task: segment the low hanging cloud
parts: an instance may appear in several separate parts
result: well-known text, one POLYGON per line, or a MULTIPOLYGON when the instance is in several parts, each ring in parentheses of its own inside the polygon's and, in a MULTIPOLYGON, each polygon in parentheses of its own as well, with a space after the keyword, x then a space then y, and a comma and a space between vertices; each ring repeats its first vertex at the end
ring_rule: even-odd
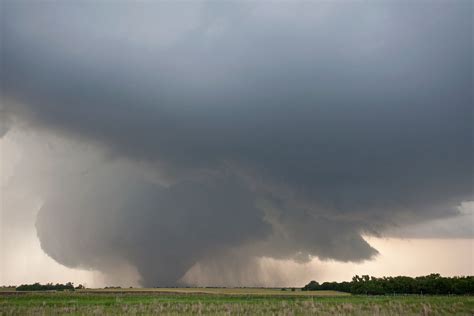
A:
POLYGON ((88 185, 83 191, 77 188, 70 192, 62 192, 60 197, 51 199, 42 208, 37 220, 37 230, 44 250, 59 262, 72 267, 77 265, 105 270, 116 262, 125 261, 137 267, 144 285, 156 286, 158 282, 165 285, 172 285, 194 264, 196 259, 233 246, 263 238, 269 229, 268 224, 262 221, 262 211, 255 208, 252 197, 246 189, 233 182, 224 180, 201 183, 184 182, 169 188, 163 188, 159 186, 130 179, 117 184, 102 178, 90 183, 80 183, 79 188, 88 185))
POLYGON ((54 133, 73 142, 89 143, 136 167, 117 167, 118 162, 110 162, 86 173, 77 172, 52 187, 38 215, 36 227, 44 251, 63 265, 97 269, 105 272, 118 261, 136 266, 144 285, 173 285, 199 262, 241 262, 244 267, 258 256, 306 261, 313 257, 350 261, 368 260, 378 253, 362 238, 362 234, 382 235, 394 228, 458 216, 460 203, 473 200, 472 105, 472 2, 416 2, 409 5, 388 1, 370 2, 214 3, 48 2, 4 1, 2 25, 2 123, 0 135, 18 122, 32 131, 54 133), (150 180, 140 166, 159 175, 160 181, 150 180))

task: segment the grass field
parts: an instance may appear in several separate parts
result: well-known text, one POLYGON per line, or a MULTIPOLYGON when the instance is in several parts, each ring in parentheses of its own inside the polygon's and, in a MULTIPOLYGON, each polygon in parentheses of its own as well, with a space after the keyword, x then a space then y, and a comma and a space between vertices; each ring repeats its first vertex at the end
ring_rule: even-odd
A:
POLYGON ((81 291, 84 293, 136 293, 179 294, 212 294, 219 295, 217 294, 232 295, 250 295, 295 296, 347 296, 351 294, 335 291, 301 291, 299 288, 292 292, 290 288, 283 291, 279 288, 200 288, 129 288, 131 289, 123 288, 118 289, 90 289, 81 291))
POLYGON ((126 289, 84 290, 72 292, 26 293, 21 294, 13 292, 0 294, 0 315, 148 315, 152 314, 169 315, 302 315, 314 314, 319 315, 474 315, 474 297, 461 296, 352 296, 342 293, 327 291, 304 292, 300 291, 284 291, 273 289, 225 289, 191 288, 187 289, 164 288, 160 289, 126 289))

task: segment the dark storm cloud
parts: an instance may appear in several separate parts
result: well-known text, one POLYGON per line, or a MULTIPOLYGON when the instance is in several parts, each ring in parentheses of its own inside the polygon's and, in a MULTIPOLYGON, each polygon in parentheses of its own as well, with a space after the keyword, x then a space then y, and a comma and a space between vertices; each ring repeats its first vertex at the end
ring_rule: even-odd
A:
POLYGON ((306 258, 311 255, 342 260, 363 260, 377 253, 361 237, 361 233, 379 234, 387 227, 457 215, 460 202, 472 199, 472 1, 362 2, 203 3, 45 2, 2 2, 2 79, 3 109, 9 116, 27 120, 32 126, 100 144, 117 155, 138 161, 157 163, 176 180, 170 189, 127 184, 121 189, 111 188, 111 198, 82 196, 73 187, 65 200, 89 201, 79 222, 80 210, 59 198, 51 198, 39 215, 38 230, 45 251, 68 266, 83 265, 106 269, 106 265, 92 261, 119 255, 135 264, 146 282, 173 281, 196 261, 219 252, 219 243, 206 234, 207 229, 215 235, 224 233, 223 248, 244 245, 246 235, 257 245, 249 254, 288 258, 306 258), (64 222, 68 232, 78 225, 90 229, 91 242, 104 239, 102 244, 71 247, 75 237, 50 228, 56 221, 64 222), (132 216, 135 222, 124 221, 116 227, 96 218, 108 212, 118 220, 132 216), (115 241, 116 228, 138 234, 128 243, 115 241), (201 172, 207 174, 192 185, 183 180, 201 172), (221 181, 222 173, 237 184, 207 185, 221 181), (201 228, 200 215, 206 217, 206 229, 201 228), (181 229, 187 229, 194 235, 190 239, 181 229), (158 232, 141 224, 161 227, 158 232), (220 232, 223 226, 237 230, 220 232))
POLYGON ((44 250, 56 260, 70 267, 78 266, 97 268, 105 271, 116 262, 125 262, 136 266, 142 278, 143 285, 156 286, 158 281, 162 285, 173 285, 198 259, 229 247, 235 247, 245 242, 263 238, 270 226, 262 220, 262 211, 255 207, 252 196, 246 188, 233 181, 222 179, 198 183, 184 182, 169 188, 130 177, 117 182, 117 174, 110 179, 110 174, 100 176, 86 177, 79 183, 69 185, 69 189, 60 192, 61 197, 53 197, 43 206, 37 221, 38 234, 44 250))

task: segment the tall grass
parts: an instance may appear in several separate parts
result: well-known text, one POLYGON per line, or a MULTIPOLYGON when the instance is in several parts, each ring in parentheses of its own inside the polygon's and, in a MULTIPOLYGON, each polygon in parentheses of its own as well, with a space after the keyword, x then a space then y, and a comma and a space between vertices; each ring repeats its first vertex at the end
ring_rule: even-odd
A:
POLYGON ((357 296, 335 297, 285 297, 249 295, 207 295, 185 294, 176 295, 124 294, 55 293, 31 294, 13 296, 0 296, 0 315, 150 315, 154 314, 167 315, 306 315, 314 314, 321 315, 474 315, 474 298, 467 296, 383 296, 377 297, 357 296))

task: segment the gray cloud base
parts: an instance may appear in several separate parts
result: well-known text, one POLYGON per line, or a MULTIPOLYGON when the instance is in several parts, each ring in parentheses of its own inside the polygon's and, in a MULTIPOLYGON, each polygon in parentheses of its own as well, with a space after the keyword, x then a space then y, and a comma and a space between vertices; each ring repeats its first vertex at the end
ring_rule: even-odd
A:
POLYGON ((360 237, 362 233, 379 234, 389 227, 457 215, 459 203, 472 199, 472 5, 471 1, 399 3, 395 2, 215 3, 68 3, 7 1, 3 3, 2 40, 2 89, 4 114, 27 120, 31 126, 97 143, 120 157, 158 164, 175 180, 167 190, 138 180, 138 184, 127 183, 100 194, 79 189, 93 187, 101 181, 99 176, 62 189, 46 203, 38 218, 38 231, 44 250, 60 262, 70 266, 84 265, 107 270, 100 258, 122 257, 136 265, 146 284, 175 282, 194 262, 216 255, 226 248, 254 244, 247 256, 266 255, 282 258, 304 258, 311 255, 348 261, 368 259, 377 252, 360 237), (87 227, 90 240, 75 245, 75 227, 87 227), (116 239, 117 230, 130 232, 131 240, 116 239), (109 220, 122 222, 109 227, 109 220))

